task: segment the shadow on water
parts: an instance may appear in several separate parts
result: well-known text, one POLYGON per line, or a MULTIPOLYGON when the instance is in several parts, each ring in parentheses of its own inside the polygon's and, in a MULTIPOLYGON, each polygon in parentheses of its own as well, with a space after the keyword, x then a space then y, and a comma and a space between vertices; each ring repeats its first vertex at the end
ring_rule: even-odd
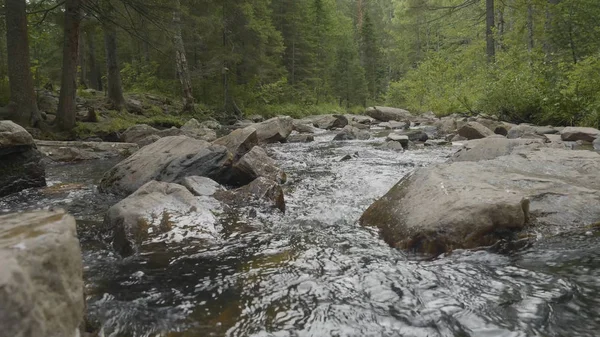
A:
POLYGON ((65 207, 76 216, 84 257, 89 324, 102 329, 103 336, 373 336, 438 337, 596 336, 600 328, 600 267, 600 236, 590 232, 558 236, 540 240, 528 248, 511 255, 500 255, 482 251, 461 251, 429 261, 418 261, 388 247, 373 230, 359 227, 356 222, 365 209, 406 174, 416 168, 445 161, 452 151, 448 148, 424 149, 399 153, 377 149, 381 140, 331 143, 332 135, 322 134, 312 144, 283 144, 267 148, 289 174, 289 182, 285 187, 287 210, 285 215, 262 209, 241 209, 237 215, 221 217, 225 229, 222 241, 210 245, 185 242, 175 244, 147 243, 139 254, 125 259, 120 258, 100 239, 99 230, 104 211, 118 200, 97 193, 94 184, 114 162, 95 162, 73 165, 51 166, 49 173, 50 189, 28 191, 0 200, 0 210, 7 211, 50 206, 65 207), (353 157, 347 161, 340 161, 347 153, 353 157))

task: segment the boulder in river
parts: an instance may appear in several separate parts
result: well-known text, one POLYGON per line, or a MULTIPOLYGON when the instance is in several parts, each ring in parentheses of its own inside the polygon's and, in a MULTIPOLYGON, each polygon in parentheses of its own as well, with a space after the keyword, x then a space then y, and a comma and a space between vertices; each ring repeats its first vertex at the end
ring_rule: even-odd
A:
POLYGON ((285 172, 281 169, 273 159, 268 156, 264 149, 256 145, 252 150, 247 153, 234 164, 232 172, 232 179, 230 183, 236 186, 242 186, 247 184, 259 177, 264 177, 281 184, 285 183, 287 179, 285 172))
MULTIPOLYGON (((399 143, 402 147, 404 149, 408 149, 410 141, 409 137, 407 135, 403 135, 392 133, 391 132, 386 139, 386 143, 393 142, 399 143)), ((390 146, 389 144, 388 147, 390 146)))
POLYGON ((155 136, 154 141, 158 140, 159 136, 158 137, 159 130, 152 127, 146 124, 139 124, 130 127, 125 131, 121 134, 121 141, 127 143, 134 143, 144 146, 152 143, 148 141, 148 137, 155 136))
POLYGON ((180 241, 185 239, 200 240, 211 240, 217 237, 218 233, 215 227, 216 220, 211 211, 215 206, 201 201, 183 186, 177 184, 154 181, 150 181, 129 196, 110 208, 107 213, 104 220, 104 228, 115 250, 123 256, 129 256, 136 252, 143 243, 151 240, 163 242, 180 241))
POLYGON ((182 179, 181 185, 187 188, 190 192, 196 196, 212 196, 218 191, 225 190, 220 184, 210 178, 198 176, 190 176, 182 179))
POLYGON ((0 324, 2 336, 44 337, 73 337, 80 336, 79 329, 83 320, 85 309, 82 255, 77 235, 75 219, 63 211, 40 211, 6 215, 0 216, 0 259, 1 263, 0 274, 0 324))
POLYGON ((313 142, 315 139, 313 135, 311 134, 304 134, 300 134, 290 135, 288 138, 287 142, 290 143, 306 143, 313 142))
POLYGON ((343 128, 349 124, 349 120, 343 115, 332 114, 334 115, 324 115, 312 117, 313 125, 318 128, 328 130, 339 129, 343 128))
POLYGON ((494 132, 483 125, 477 122, 469 122, 463 126, 458 129, 458 134, 463 137, 467 138, 468 140, 479 139, 494 135, 494 132))
POLYGON ((355 127, 347 125, 335 136, 333 140, 335 141, 358 140, 366 140, 370 139, 370 135, 367 131, 361 130, 355 127))
POLYGON ((488 160, 518 152, 519 151, 528 151, 546 146, 545 145, 544 141, 536 139, 517 139, 495 138, 484 138, 482 139, 472 140, 465 143, 464 147, 454 154, 452 158, 453 161, 473 161, 488 160))
POLYGON ((414 117, 409 111, 402 109, 387 107, 382 107, 376 106, 378 107, 371 107, 366 110, 366 114, 370 117, 383 122, 395 121, 402 122, 412 119, 414 117))
POLYGON ((214 141, 213 144, 216 145, 224 146, 232 153, 234 157, 234 161, 236 161, 247 153, 254 147, 258 144, 258 139, 256 129, 250 127, 241 129, 237 129, 233 131, 229 134, 214 141))
POLYGON ((41 187, 46 186, 45 173, 45 168, 42 160, 43 156, 37 149, 32 136, 22 127, 10 121, 0 121, 0 197, 15 193, 28 188, 41 187))
POLYGON ((301 120, 294 120, 293 123, 293 130, 296 131, 301 134, 312 134, 315 132, 315 128, 313 126, 312 121, 308 121, 303 119, 301 120))
POLYGON ((598 137, 594 142, 593 144, 594 148, 596 151, 600 151, 600 137, 598 137))
POLYGON ((275 117, 263 122, 251 125, 256 131, 259 143, 270 143, 285 142, 293 130, 293 119, 289 117, 285 116, 283 117, 275 117))
POLYGON ((379 126, 389 130, 406 129, 408 129, 410 126, 410 122, 404 122, 391 121, 387 122, 383 122, 379 124, 379 126))
POLYGON ((540 233, 553 234, 562 231, 580 228, 597 223, 600 219, 600 182, 597 178, 600 167, 600 155, 590 151, 576 151, 548 148, 540 149, 477 162, 452 162, 418 170, 404 178, 383 197, 377 201, 361 216, 360 224, 380 228, 383 238, 393 247, 431 254, 437 254, 461 248, 471 248, 493 244, 501 239, 512 238, 528 224, 540 233))
POLYGON ((592 143, 600 136, 600 130, 594 128, 584 127, 565 127, 560 133, 563 141, 584 141, 592 143))
POLYGON ((407 136, 408 137, 410 141, 417 142, 415 141, 423 142, 428 141, 429 137, 426 132, 420 129, 417 129, 413 130, 407 130, 402 133, 402 134, 407 136))
POLYGON ((259 177, 249 184, 238 189, 225 191, 219 191, 215 193, 214 197, 218 200, 230 206, 237 207, 241 207, 251 205, 255 203, 266 203, 271 206, 277 208, 283 212, 285 212, 285 202, 283 190, 277 182, 264 177, 259 177))
POLYGON ((196 120, 197 119, 192 118, 182 126, 180 130, 183 131, 183 134, 193 138, 199 139, 207 141, 213 141, 217 139, 216 133, 213 129, 206 127, 196 120))
POLYGON ((525 124, 521 124, 513 127, 509 130, 507 134, 507 138, 512 139, 516 139, 520 138, 527 139, 545 139, 544 134, 537 131, 546 132, 550 130, 538 129, 538 127, 533 126, 525 124))
POLYGON ((145 184, 153 180, 168 182, 177 182, 187 176, 205 176, 222 183, 227 183, 230 178, 233 157, 226 147, 218 145, 212 145, 204 141, 195 139, 185 136, 164 137, 156 142, 144 147, 130 157, 119 163, 105 174, 100 183, 99 188, 103 192, 125 195, 129 195, 145 184))

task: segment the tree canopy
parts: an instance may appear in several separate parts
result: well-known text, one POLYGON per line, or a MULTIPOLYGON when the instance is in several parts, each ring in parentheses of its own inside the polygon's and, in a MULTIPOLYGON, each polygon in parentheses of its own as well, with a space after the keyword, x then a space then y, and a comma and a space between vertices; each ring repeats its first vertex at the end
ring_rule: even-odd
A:
MULTIPOLYGON (((70 91, 89 88, 104 90, 113 110, 128 109, 122 97, 123 91, 154 93, 181 100, 186 111, 212 111, 215 115, 240 117, 240 113, 287 114, 295 115, 337 110, 355 111, 371 105, 392 105, 408 109, 416 113, 432 111, 439 115, 454 113, 487 113, 515 122, 524 122, 600 126, 600 4, 595 0, 232 0, 143 1, 139 0, 6 0, 0 27, 0 106, 18 100, 33 124, 38 118, 36 108, 21 103, 31 95, 9 86, 9 76, 19 83, 28 83, 27 76, 35 88, 62 86, 70 91), (15 76, 15 63, 6 44, 23 48, 27 44, 15 43, 14 27, 25 27, 6 14, 17 2, 26 8, 26 19, 30 74, 15 76), (78 75, 64 76, 76 70, 78 75)), ((61 109, 72 109, 68 93, 61 93, 61 109)), ((58 116, 65 128, 73 128, 74 119, 58 116)))

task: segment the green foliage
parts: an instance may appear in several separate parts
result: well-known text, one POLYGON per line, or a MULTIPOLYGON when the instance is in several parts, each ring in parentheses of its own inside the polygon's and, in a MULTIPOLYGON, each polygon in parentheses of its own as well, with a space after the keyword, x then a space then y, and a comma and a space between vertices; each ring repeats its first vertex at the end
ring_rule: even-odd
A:
POLYGON ((156 76, 159 66, 160 65, 156 62, 145 63, 134 60, 130 63, 124 63, 121 72, 122 83, 125 90, 135 92, 148 92, 157 93, 173 97, 179 93, 178 85, 175 81, 162 79, 156 76))

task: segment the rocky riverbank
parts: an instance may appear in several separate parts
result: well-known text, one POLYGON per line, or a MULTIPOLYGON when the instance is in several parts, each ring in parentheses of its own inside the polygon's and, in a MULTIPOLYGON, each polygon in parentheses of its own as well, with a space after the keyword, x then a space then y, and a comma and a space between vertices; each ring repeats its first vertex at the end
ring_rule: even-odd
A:
MULTIPOLYGON (((428 254, 438 254, 462 248, 475 248, 542 235, 553 235, 575 229, 593 228, 600 220, 600 186, 595 178, 600 167, 600 154, 591 150, 598 141, 599 130, 584 128, 562 128, 513 125, 488 118, 413 116, 402 109, 372 108, 364 116, 344 115, 316 116, 298 120, 282 117, 259 122, 243 121, 232 127, 234 131, 218 139, 213 135, 226 127, 190 120, 187 127, 161 130, 141 125, 132 127, 118 137, 131 143, 86 142, 82 143, 36 142, 22 130, 4 121, 3 139, 21 140, 1 143, 6 148, 40 152, 46 155, 46 162, 72 162, 124 156, 128 157, 106 172, 99 184, 101 193, 115 194, 119 200, 110 207, 99 230, 103 241, 122 257, 135 256, 143 246, 167 247, 184 243, 188 246, 211 247, 224 241, 221 216, 232 210, 251 207, 265 213, 282 214, 286 209, 286 187, 289 177, 264 148, 273 143, 308 142, 316 135, 333 132, 332 143, 385 139, 372 144, 380 151, 398 153, 455 145, 456 152, 448 162, 418 169, 405 177, 383 197, 375 202, 361 217, 360 222, 363 226, 378 227, 384 240, 393 247, 428 254)), ((350 153, 342 159, 355 160, 360 155, 350 153)), ((37 187, 22 183, 17 189, 37 187)), ((16 243, 5 249, 14 253, 16 243)), ((27 233, 33 228, 25 226, 22 232, 27 233)))

